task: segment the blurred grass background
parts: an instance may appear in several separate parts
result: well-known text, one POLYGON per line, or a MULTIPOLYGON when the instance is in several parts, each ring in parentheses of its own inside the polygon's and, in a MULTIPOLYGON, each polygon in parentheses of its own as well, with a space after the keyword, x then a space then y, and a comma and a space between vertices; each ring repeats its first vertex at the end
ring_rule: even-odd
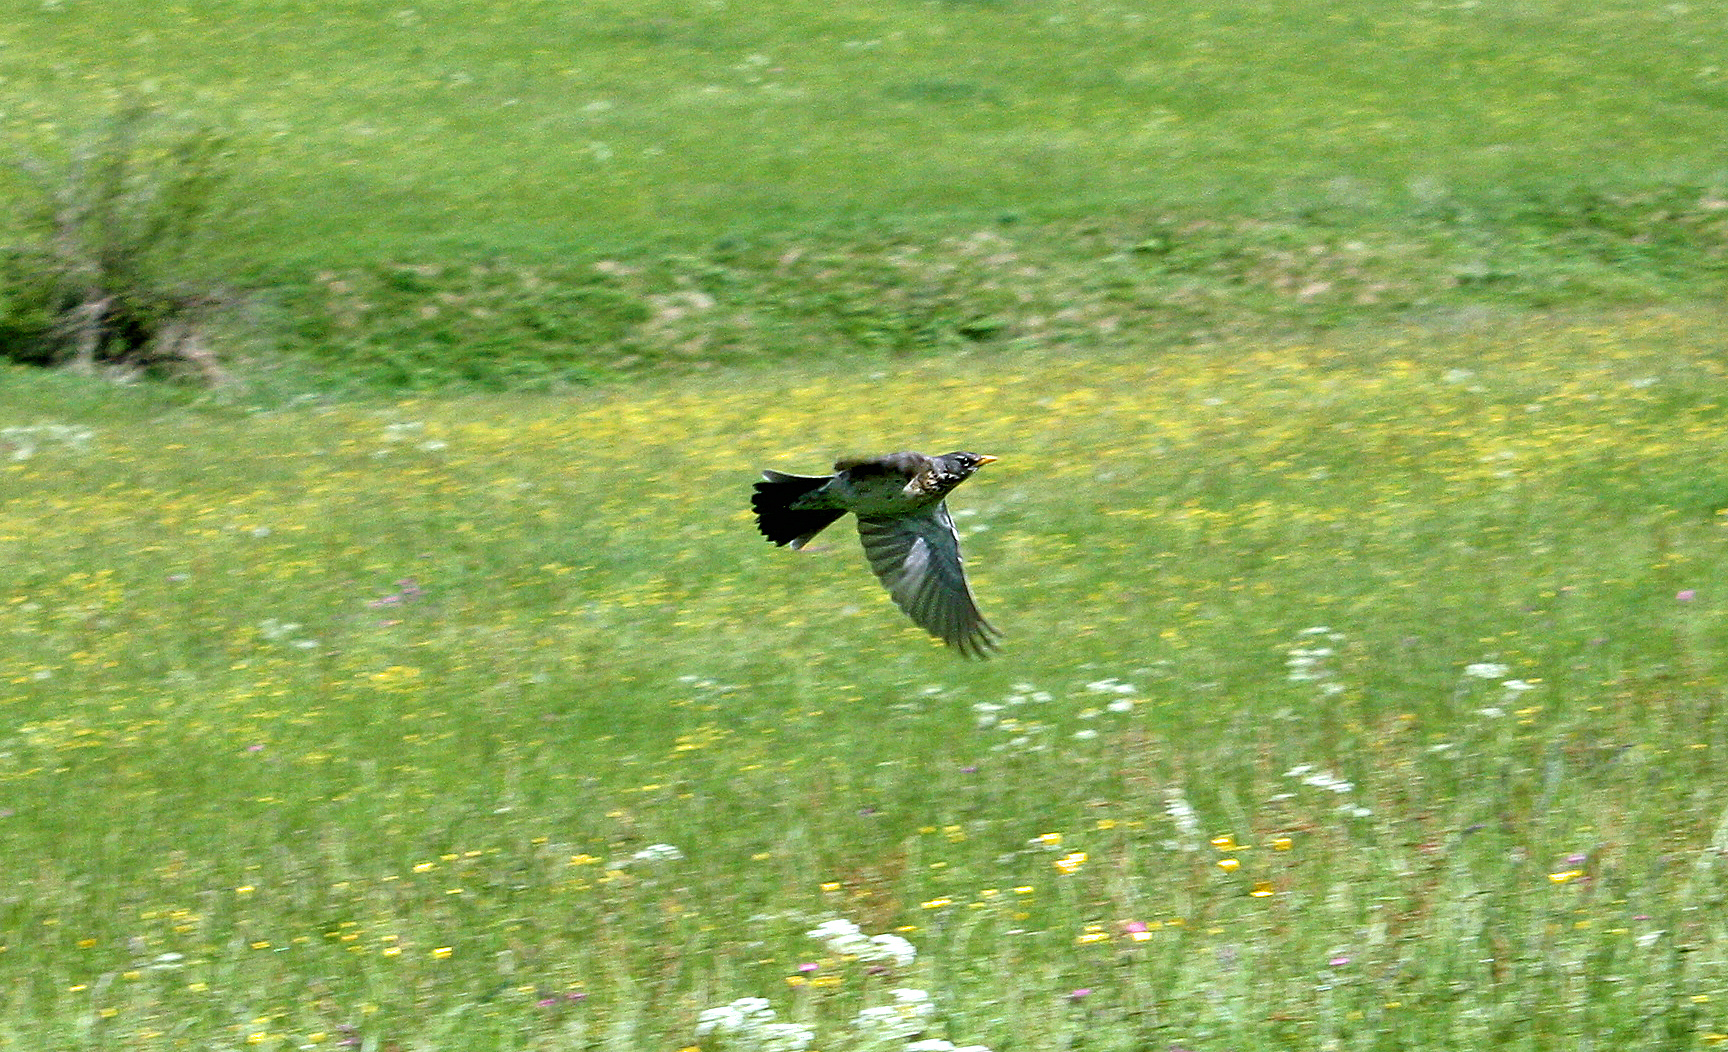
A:
POLYGON ((0 131, 26 156, 56 157, 118 108, 149 106, 165 129, 206 128, 229 144, 227 209, 180 268, 237 304, 210 338, 251 371, 257 399, 322 390, 563 389, 641 373, 855 354, 896 356, 1004 344, 1088 351, 1101 343, 1157 349, 1232 337, 1531 309, 1643 307, 1720 299, 1728 231, 1720 126, 1728 88, 1728 28, 1705 7, 1628 1, 1272 4, 915 0, 873 5, 666 3, 211 2, 193 5, 13 0, 0 16, 0 131))
POLYGON ((1724 173, 1718 132, 1728 95, 1728 29, 1707 7, 1626 0, 1495 3, 1170 3, 901 0, 884 4, 599 2, 363 2, 227 0, 195 4, 12 1, 2 23, 0 107, 14 135, 89 117, 121 98, 143 98, 236 130, 244 140, 248 208, 221 265, 269 270, 505 253, 545 260, 654 242, 686 247, 737 234, 899 217, 937 226, 1002 218, 1072 219, 1161 208, 1226 215, 1319 209, 1382 222, 1447 207, 1480 209, 1572 192, 1720 186, 1724 173))
POLYGON ((1724 649, 1721 316, 1662 313, 1109 358, 1001 352, 861 372, 828 364, 650 382, 566 400, 504 395, 223 410, 145 388, 91 395, 89 381, 12 372, 0 400, 6 419, 55 420, 6 432, 0 712, 0 849, 11 862, 0 918, 6 1047, 733 1048, 693 1032, 701 1010, 759 995, 831 1048, 891 1048, 847 1021, 896 986, 929 990, 940 1009, 925 1037, 1011 1049, 1693 1046, 1726 1031, 1720 915, 1724 649), (964 663, 902 623, 846 532, 799 556, 754 537, 744 500, 754 468, 817 470, 834 449, 985 447, 1002 456, 952 501, 984 611, 1008 633, 997 660, 964 663), (911 940, 919 961, 882 972, 829 955, 802 933, 834 915, 911 940))
POLYGON ((1630 2, 1264 3, 942 0, 841 7, 806 3, 10 2, 0 6, 0 127, 21 151, 51 155, 132 102, 227 140, 233 193, 188 272, 239 290, 212 334, 244 382, 216 396, 6 368, 0 394, 0 1048, 766 1049, 748 1035, 696 1035, 703 1010, 760 995, 828 1052, 908 1047, 856 1021, 901 988, 930 992, 923 1039, 1014 1050, 1694 1049, 1727 1041, 1723 758, 1723 263, 1728 227, 1721 140, 1728 29, 1710 6, 1630 2), (816 471, 841 453, 960 447, 1002 456, 953 500, 982 607, 1009 634, 998 660, 963 664, 902 623, 844 531, 807 556, 773 550, 752 533, 744 497, 756 469, 816 471), (918 960, 871 970, 804 935, 835 916, 912 941, 918 960))

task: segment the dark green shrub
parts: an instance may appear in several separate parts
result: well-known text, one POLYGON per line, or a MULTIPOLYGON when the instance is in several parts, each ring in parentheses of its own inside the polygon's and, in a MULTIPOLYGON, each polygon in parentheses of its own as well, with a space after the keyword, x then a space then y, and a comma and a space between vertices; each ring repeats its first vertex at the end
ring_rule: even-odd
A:
POLYGON ((52 156, 18 150, 13 162, 28 189, 18 215, 18 243, 0 249, 0 359, 120 376, 154 372, 189 374, 213 383, 226 381, 227 373, 202 335, 210 314, 224 299, 214 288, 193 279, 195 257, 208 234, 224 175, 227 142, 209 129, 170 129, 147 107, 125 108, 52 156))

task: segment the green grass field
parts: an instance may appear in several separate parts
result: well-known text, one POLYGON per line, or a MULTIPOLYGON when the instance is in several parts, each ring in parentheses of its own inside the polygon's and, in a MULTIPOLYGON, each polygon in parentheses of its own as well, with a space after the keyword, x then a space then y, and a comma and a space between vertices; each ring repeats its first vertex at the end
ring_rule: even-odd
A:
MULTIPOLYGON (((214 394, 3 367, 0 384, 0 1049, 548 1052, 1315 1052, 1693 1050, 1728 1042, 1728 574, 1728 165, 1728 25, 1711 5, 1602 0, 1293 3, 1097 0, 455 2, 15 0, 0 5, 0 126, 10 151, 50 158, 129 100, 228 137, 232 205, 175 280, 219 280, 233 308, 204 333, 240 378, 214 394), (952 502, 983 611, 1007 633, 995 660, 965 663, 908 626, 877 585, 846 526, 805 554, 775 549, 753 532, 747 494, 761 467, 814 473, 837 456, 908 448, 998 455, 952 502)), ((10 268, 19 210, 3 211, 0 262, 10 268)), ((0 286, 0 339, 22 299, 0 286)))
MULTIPOLYGON (((140 101, 160 113, 162 135, 204 126, 226 137, 232 182, 223 215, 169 280, 217 281, 239 307, 210 341, 276 369, 259 390, 561 388, 647 372, 876 352, 920 354, 981 343, 1089 350, 1100 338, 1144 347, 1489 310, 1643 306, 1720 297, 1728 247, 1721 111, 1728 98, 1728 26, 1706 7, 1631 1, 1274 4, 1256 0, 1151 5, 1100 0, 898 0, 884 4, 665 2, 210 0, 198 4, 17 0, 0 8, 0 129, 7 151, 52 160, 117 108, 140 101)), ((0 193, 22 190, 12 166, 0 166, 0 193)), ((0 238, 23 212, 0 214, 0 238)))
POLYGON ((1283 4, 1254 0, 1149 4, 1087 0, 898 0, 876 4, 669 2, 253 0, 159 3, 10 0, 0 18, 0 111, 14 136, 73 126, 132 96, 232 131, 246 207, 233 235, 211 249, 216 264, 269 274, 378 261, 421 263, 501 253, 545 261, 661 243, 687 249, 728 235, 819 228, 888 216, 939 228, 1015 216, 1069 220, 1170 209, 1214 215, 1316 210, 1381 222, 1413 212, 1492 208, 1572 192, 1722 185, 1721 112, 1728 99, 1728 28, 1710 7, 1634 0, 1283 4))
MULTIPOLYGON (((665 381, 570 400, 494 397, 300 407, 265 413, 186 407, 146 389, 94 394, 82 381, 8 373, 0 411, 34 429, 6 431, 0 734, 0 1048, 678 1049, 695 1045, 702 1011, 758 996, 825 1050, 908 1047, 904 1034, 994 1049, 1692 1049, 1728 1034, 1724 676, 1724 316, 1699 312, 1545 321, 1134 358, 973 355, 861 374, 829 367, 665 381), (846 532, 800 556, 755 537, 745 503, 756 468, 818 469, 833 452, 901 445, 987 449, 1001 456, 953 502, 984 609, 1008 634, 995 661, 965 663, 902 623, 846 532), (914 962, 851 960, 805 934, 831 918, 910 941, 914 962)), ((703 1049, 789 1049, 748 1028, 703 1049)))

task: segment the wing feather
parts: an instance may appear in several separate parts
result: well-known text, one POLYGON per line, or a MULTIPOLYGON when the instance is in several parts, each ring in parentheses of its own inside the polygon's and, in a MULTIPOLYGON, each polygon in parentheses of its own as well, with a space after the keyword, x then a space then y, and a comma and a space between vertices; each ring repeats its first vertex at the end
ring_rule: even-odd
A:
POLYGON ((992 636, 999 634, 982 616, 965 577, 958 535, 944 503, 940 502, 920 513, 909 516, 858 519, 859 533, 872 568, 893 599, 914 623, 970 657, 982 657, 995 646, 992 636))

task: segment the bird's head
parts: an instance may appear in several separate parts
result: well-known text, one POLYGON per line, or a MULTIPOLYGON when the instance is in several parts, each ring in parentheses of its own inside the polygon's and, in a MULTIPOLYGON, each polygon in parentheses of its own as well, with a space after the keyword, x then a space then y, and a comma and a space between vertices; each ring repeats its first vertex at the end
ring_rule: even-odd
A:
POLYGON ((957 451, 935 458, 938 463, 941 473, 963 479, 968 477, 981 467, 1000 459, 994 456, 962 451, 957 451))

